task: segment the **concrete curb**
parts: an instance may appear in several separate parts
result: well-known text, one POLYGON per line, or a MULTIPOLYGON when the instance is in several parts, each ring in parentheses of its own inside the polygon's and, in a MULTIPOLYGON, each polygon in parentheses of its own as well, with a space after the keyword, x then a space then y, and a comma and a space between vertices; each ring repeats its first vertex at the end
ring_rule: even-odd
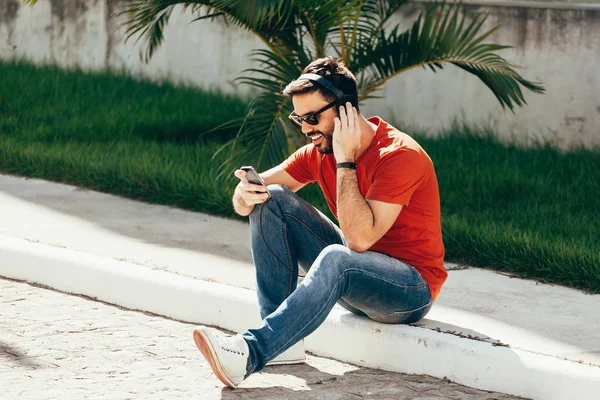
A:
MULTIPOLYGON (((420 327, 381 324, 335 309, 323 325, 305 340, 306 348, 313 353, 364 366, 405 373, 429 375, 450 380, 476 388, 545 400, 570 398, 585 399, 595 398, 600 390, 600 368, 535 353, 498 346, 485 342, 466 339, 420 327)), ((258 309, 254 291, 213 282, 194 279, 126 262, 0 235, 0 276, 42 284, 66 292, 85 295, 127 308, 146 311, 181 320, 217 326, 236 331, 259 325, 258 309)))

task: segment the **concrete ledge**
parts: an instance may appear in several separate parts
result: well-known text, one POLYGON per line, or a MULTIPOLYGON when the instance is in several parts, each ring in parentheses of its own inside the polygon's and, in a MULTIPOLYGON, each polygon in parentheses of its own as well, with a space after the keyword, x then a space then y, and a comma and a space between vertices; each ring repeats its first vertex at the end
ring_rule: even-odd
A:
MULTIPOLYGON (((462 338, 421 327, 380 324, 334 308, 324 325, 306 339, 307 349, 315 354, 334 358, 359 365, 412 374, 425 374, 454 381, 468 386, 544 400, 569 398, 594 399, 600 390, 600 368, 539 354, 462 338)), ((181 320, 217 326, 236 331, 241 331, 260 323, 254 291, 217 283, 194 279, 130 263, 0 235, 0 276, 42 284, 66 292, 85 295, 128 308, 146 311, 181 320)))

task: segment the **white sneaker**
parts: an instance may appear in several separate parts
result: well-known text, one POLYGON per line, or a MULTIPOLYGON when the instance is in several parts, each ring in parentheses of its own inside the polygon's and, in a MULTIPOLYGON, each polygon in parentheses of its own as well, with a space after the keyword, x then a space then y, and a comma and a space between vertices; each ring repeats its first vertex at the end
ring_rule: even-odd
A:
POLYGON ((267 362, 266 366, 277 365, 295 364, 304 363, 306 360, 305 353, 305 349, 303 340, 301 340, 272 360, 267 362))
POLYGON ((215 329, 201 326, 194 330, 193 335, 195 343, 198 348, 209 363, 216 376, 226 385, 232 388, 236 388, 244 379, 246 374, 246 368, 249 355, 249 349, 245 340, 240 335, 228 336, 215 329))

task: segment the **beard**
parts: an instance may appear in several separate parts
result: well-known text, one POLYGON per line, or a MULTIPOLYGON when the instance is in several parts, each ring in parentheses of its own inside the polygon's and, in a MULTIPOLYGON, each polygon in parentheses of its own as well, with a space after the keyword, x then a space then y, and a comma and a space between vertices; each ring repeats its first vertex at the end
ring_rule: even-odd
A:
POLYGON ((333 154, 333 149, 332 142, 333 130, 330 132, 314 131, 306 136, 310 137, 316 134, 321 134, 322 138, 320 144, 315 146, 321 154, 333 154))

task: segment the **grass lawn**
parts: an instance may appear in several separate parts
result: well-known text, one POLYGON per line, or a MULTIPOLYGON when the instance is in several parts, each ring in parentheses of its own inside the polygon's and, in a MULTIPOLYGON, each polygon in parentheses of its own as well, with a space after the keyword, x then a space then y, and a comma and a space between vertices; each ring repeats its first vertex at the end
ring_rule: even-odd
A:
MULTIPOLYGON (((177 87, 169 84, 155 84, 109 74, 87 74, 19 63, 0 63, 0 171, 70 183, 128 197, 226 216, 234 216, 230 201, 232 188, 214 180, 219 160, 210 160, 224 139, 234 134, 231 129, 202 139, 201 134, 231 119, 243 116, 246 103, 238 98, 177 87)), ((600 293, 600 152, 581 150, 563 153, 544 145, 528 149, 501 144, 489 136, 460 131, 448 133, 437 139, 416 137, 434 161, 440 186, 446 259, 535 277, 600 293)), ((331 216, 317 186, 310 185, 299 194, 331 216)))

